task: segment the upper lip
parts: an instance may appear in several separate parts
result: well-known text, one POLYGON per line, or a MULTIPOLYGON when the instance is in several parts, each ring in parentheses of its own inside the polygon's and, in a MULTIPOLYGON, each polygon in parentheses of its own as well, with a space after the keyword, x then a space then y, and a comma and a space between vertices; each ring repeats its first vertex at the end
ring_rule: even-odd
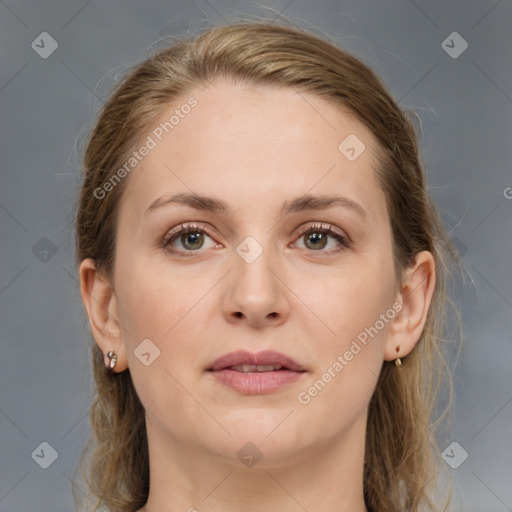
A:
POLYGON ((305 371, 302 366, 290 357, 274 351, 269 350, 257 353, 253 353, 246 351, 237 351, 229 353, 215 360, 208 369, 210 371, 216 371, 238 365, 246 364, 251 365, 279 365, 289 370, 301 372, 305 371))

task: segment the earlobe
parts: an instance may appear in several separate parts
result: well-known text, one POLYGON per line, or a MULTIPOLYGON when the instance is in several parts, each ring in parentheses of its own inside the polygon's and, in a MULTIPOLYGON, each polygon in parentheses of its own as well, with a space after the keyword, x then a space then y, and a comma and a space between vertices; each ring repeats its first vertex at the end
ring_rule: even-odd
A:
POLYGON ((427 251, 421 251, 416 256, 413 265, 406 269, 402 286, 397 299, 402 305, 401 310, 392 322, 386 342, 384 359, 388 361, 402 359, 413 350, 421 337, 426 321, 435 287, 435 262, 431 253, 427 251))
POLYGON ((109 352, 114 352, 116 356, 116 371, 121 371, 127 368, 121 325, 119 321, 119 315, 116 295, 109 281, 101 272, 97 271, 94 260, 88 258, 81 262, 79 270, 82 300, 84 304, 93 336, 104 355, 105 366, 109 367, 111 360, 108 356, 109 352))

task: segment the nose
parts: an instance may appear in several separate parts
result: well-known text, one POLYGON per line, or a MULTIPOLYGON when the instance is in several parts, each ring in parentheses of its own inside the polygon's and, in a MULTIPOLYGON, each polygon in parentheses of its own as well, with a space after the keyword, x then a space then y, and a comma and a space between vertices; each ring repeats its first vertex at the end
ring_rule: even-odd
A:
POLYGON ((267 326, 277 326, 285 322, 288 318, 290 310, 289 296, 284 277, 277 264, 276 258, 272 258, 269 250, 264 250, 254 261, 244 259, 235 252, 233 256, 234 268, 229 274, 223 301, 224 316, 228 322, 236 324, 243 323, 256 328, 267 326))

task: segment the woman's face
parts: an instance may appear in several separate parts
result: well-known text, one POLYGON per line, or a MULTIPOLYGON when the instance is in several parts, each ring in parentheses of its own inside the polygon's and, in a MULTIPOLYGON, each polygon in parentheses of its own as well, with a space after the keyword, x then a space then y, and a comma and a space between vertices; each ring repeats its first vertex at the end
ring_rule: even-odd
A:
MULTIPOLYGON (((366 410, 380 372, 392 318, 396 315, 397 281, 393 268, 391 229, 383 194, 376 181, 377 146, 369 131, 348 112, 342 113, 320 98, 288 89, 241 87, 220 80, 192 94, 198 103, 170 131, 147 133, 156 144, 130 174, 120 203, 115 266, 115 296, 127 362, 138 394, 145 408, 149 435, 220 457, 264 456, 259 463, 270 465, 317 451, 347 437, 347 432, 364 431, 366 410), (227 358, 214 365, 221 357, 240 351, 246 352, 239 358, 227 358), (167 235, 183 224, 187 232, 167 235), (290 369, 274 370, 273 363, 290 369), (206 198, 193 202, 192 195, 206 198), (266 358, 262 351, 275 352, 266 358), (301 201, 304 196, 320 198, 301 201)), ((188 98, 164 111, 153 128, 166 121, 188 98)))

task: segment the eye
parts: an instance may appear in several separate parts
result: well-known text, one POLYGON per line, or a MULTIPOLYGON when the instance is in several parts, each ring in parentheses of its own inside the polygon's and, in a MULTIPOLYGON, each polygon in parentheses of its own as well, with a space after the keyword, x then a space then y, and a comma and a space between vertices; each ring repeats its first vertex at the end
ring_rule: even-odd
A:
POLYGON ((304 247, 315 252, 323 252, 327 253, 334 252, 350 247, 350 242, 348 237, 344 236, 342 232, 330 224, 314 223, 301 228, 298 233, 298 240, 304 240, 304 247), (328 246, 331 241, 335 241, 333 246, 328 247, 328 246), (330 250, 323 251, 326 247, 330 250))
MULTIPOLYGON (((162 242, 162 247, 171 252, 189 256, 193 256, 198 253, 200 249, 206 249, 214 247, 221 247, 221 244, 216 243, 204 228, 206 223, 186 223, 175 227, 166 234, 162 242), (205 245, 208 238, 211 242, 205 245)), ((351 247, 351 241, 344 235, 342 231, 330 224, 318 223, 314 223, 299 228, 297 241, 304 239, 304 246, 299 248, 309 249, 314 252, 319 252, 327 254, 351 247), (327 247, 328 250, 323 250, 327 247)))
POLYGON ((215 243, 207 233, 204 228, 205 224, 190 223, 192 224, 183 224, 174 228, 167 233, 162 243, 163 247, 173 252, 190 252, 197 252, 198 249, 206 249, 210 247, 216 247, 220 244, 215 243), (212 243, 205 246, 205 239, 210 239, 212 243), (176 245, 181 245, 181 247, 176 247, 176 245))

